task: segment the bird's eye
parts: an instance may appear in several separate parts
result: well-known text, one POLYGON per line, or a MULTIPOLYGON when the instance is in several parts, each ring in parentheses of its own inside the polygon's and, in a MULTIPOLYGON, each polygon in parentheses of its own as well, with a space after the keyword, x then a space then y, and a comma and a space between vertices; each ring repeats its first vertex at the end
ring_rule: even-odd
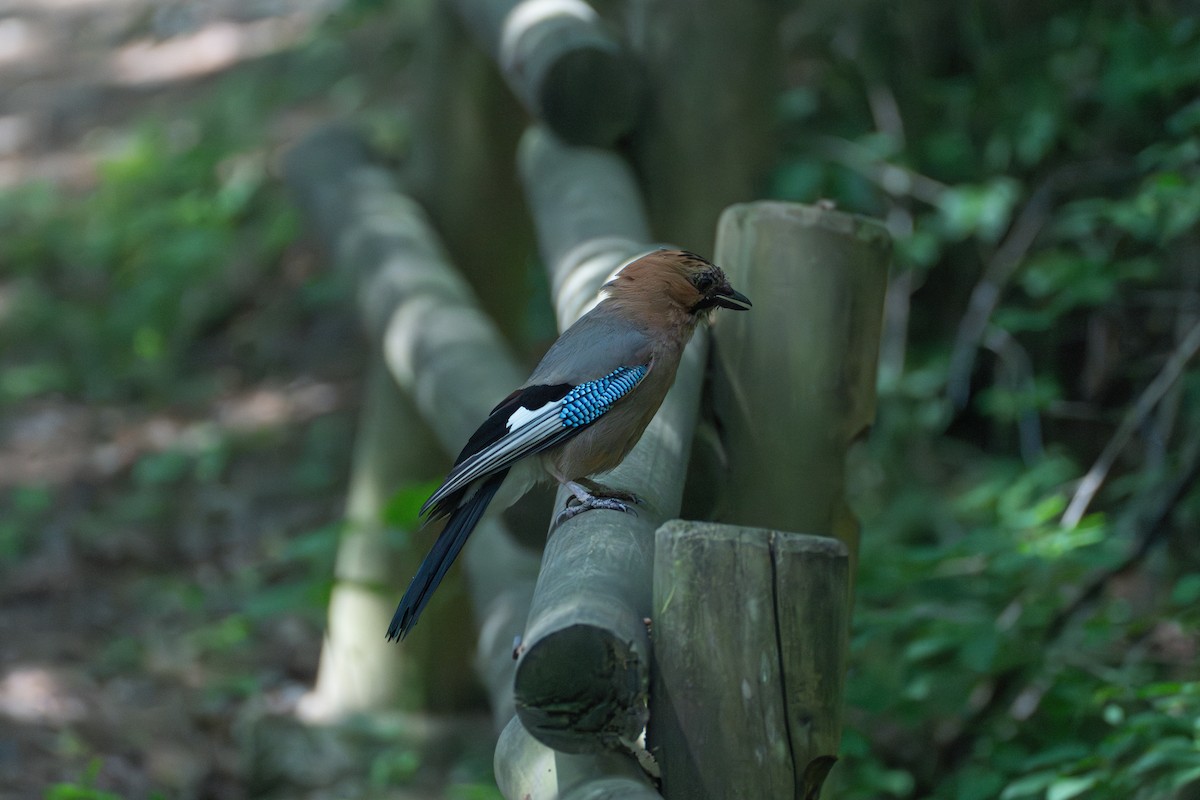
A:
POLYGON ((696 275, 693 282, 695 287, 701 294, 705 294, 715 286, 716 282, 715 276, 709 272, 703 272, 696 275))

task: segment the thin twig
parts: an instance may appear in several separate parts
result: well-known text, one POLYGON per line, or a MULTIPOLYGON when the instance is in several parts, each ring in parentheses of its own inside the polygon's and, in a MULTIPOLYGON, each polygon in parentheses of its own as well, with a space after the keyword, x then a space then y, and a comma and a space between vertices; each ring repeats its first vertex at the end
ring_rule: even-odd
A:
MULTIPOLYGON (((1025 393, 1027 398, 1033 399, 1036 388, 1032 362, 1027 352, 1011 334, 995 326, 991 326, 983 343, 985 347, 995 353, 1000 360, 1002 380, 1008 384, 1010 391, 1025 393)), ((1024 462, 1029 465, 1041 457, 1044 451, 1040 415, 1035 407, 1029 406, 1019 409, 1016 415, 1020 452, 1024 462)))
POLYGON ((956 409, 964 408, 969 398, 971 374, 974 368, 975 356, 995 310, 1009 283, 1049 219, 1052 211, 1051 202, 1056 193, 1082 183, 1103 183, 1124 178, 1131 173, 1127 165, 1105 159, 1069 164, 1055 170, 1045 177, 1031 195, 1017 216, 1004 239, 992 255, 979 282, 974 289, 956 335, 947 376, 947 395, 956 409))
POLYGON ((1111 580, 1129 571, 1144 559, 1154 544, 1162 538, 1168 529, 1167 523, 1172 513, 1200 477, 1200 442, 1193 442, 1185 459, 1181 473, 1164 496, 1163 500, 1145 525, 1139 538, 1126 557, 1120 563, 1103 571, 1089 582, 1072 603, 1060 611, 1052 620, 1047 630, 1049 639, 1056 638, 1069 620, 1083 608, 1101 595, 1103 589, 1111 580))
POLYGON ((1063 527, 1072 528, 1079 523, 1112 467, 1134 433, 1143 423, 1168 391, 1178 380, 1187 364, 1200 350, 1200 323, 1196 323, 1190 330, 1152 381, 1125 415, 1117 430, 1093 465, 1082 479, 1061 519, 1063 527))
POLYGON ((1054 179, 1046 179, 1033 193, 1020 212, 1004 240, 992 255, 979 282, 973 289, 967 309, 959 325, 951 355, 947 379, 947 394, 955 408, 963 408, 969 398, 970 378, 974 365, 976 353, 1005 288, 1020 265, 1050 216, 1054 179))
POLYGON ((886 161, 867 148, 855 142, 836 136, 818 136, 815 141, 816 147, 823 156, 863 175, 874 182, 891 195, 908 196, 935 206, 949 187, 945 184, 910 169, 886 161))

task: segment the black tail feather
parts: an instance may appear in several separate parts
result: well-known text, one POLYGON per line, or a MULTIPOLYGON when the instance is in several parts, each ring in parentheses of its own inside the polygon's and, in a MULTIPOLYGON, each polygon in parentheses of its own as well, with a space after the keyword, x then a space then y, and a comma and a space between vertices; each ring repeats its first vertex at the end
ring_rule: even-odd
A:
POLYGON ((465 503, 454 510, 430 551, 422 562, 398 606, 387 632, 388 640, 398 639, 403 640, 411 630, 433 594, 481 518, 508 473, 506 469, 488 478, 465 503))

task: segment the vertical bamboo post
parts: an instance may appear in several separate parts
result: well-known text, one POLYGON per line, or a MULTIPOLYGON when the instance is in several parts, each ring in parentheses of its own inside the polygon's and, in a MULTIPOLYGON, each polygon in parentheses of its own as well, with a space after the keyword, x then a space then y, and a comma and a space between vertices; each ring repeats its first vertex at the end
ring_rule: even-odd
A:
POLYGON ((527 122, 523 111, 504 84, 490 57, 472 42, 454 9, 447 3, 433 3, 416 62, 418 87, 414 104, 414 130, 411 154, 401 168, 405 189, 423 206, 451 258, 476 291, 479 302, 510 340, 517 340, 523 315, 513 312, 527 303, 527 284, 524 275, 532 245, 532 228, 510 157, 527 122))
POLYGON ((635 0, 629 4, 631 46, 645 68, 647 86, 644 116, 633 140, 633 155, 647 191, 647 205, 656 236, 704 253, 709 249, 717 217, 727 205, 760 196, 776 152, 775 100, 781 81, 782 51, 779 40, 780 22, 787 5, 774 0, 635 0))
POLYGON ((875 413, 875 378, 891 242, 880 222, 832 210, 781 202, 757 202, 731 206, 722 214, 718 228, 716 261, 727 270, 734 284, 755 301, 754 314, 732 315, 715 328, 714 410, 724 433, 729 475, 717 518, 728 523, 835 536, 847 544, 852 570, 857 557, 858 529, 844 498, 844 472, 847 449, 867 432, 875 413))
POLYGON ((327 627, 314 690, 303 700, 303 712, 308 719, 335 718, 345 714, 392 706, 419 707, 436 703, 437 697, 458 687, 437 685, 438 671, 425 672, 422 660, 403 657, 399 650, 381 646, 379 632, 386 627, 393 611, 389 594, 400 590, 403 572, 381 515, 395 487, 423 480, 436 444, 406 398, 396 386, 380 356, 374 356, 369 372, 346 501, 345 526, 338 548, 329 603, 327 627))
POLYGON ((835 539, 726 525, 673 520, 656 533, 653 630, 655 665, 650 730, 667 800, 717 800, 730 797, 815 798, 838 749, 848 627, 848 561, 846 548, 835 539))

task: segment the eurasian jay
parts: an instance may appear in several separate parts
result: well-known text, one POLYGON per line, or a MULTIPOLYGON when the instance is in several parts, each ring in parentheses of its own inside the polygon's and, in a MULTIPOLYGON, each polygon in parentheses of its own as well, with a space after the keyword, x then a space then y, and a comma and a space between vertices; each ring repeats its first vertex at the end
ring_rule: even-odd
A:
POLYGON ((629 510, 636 498, 592 482, 587 476, 616 468, 637 443, 671 387, 684 350, 698 322, 717 306, 740 311, 751 307, 750 299, 733 289, 722 270, 693 252, 659 249, 628 264, 604 287, 607 296, 557 338, 525 384, 499 403, 466 444, 447 477, 420 509, 430 519, 449 518, 399 603, 387 634, 389 639, 406 637, 484 512, 503 487, 504 508, 525 493, 536 481, 551 477, 573 494, 554 524, 590 509, 629 510))

